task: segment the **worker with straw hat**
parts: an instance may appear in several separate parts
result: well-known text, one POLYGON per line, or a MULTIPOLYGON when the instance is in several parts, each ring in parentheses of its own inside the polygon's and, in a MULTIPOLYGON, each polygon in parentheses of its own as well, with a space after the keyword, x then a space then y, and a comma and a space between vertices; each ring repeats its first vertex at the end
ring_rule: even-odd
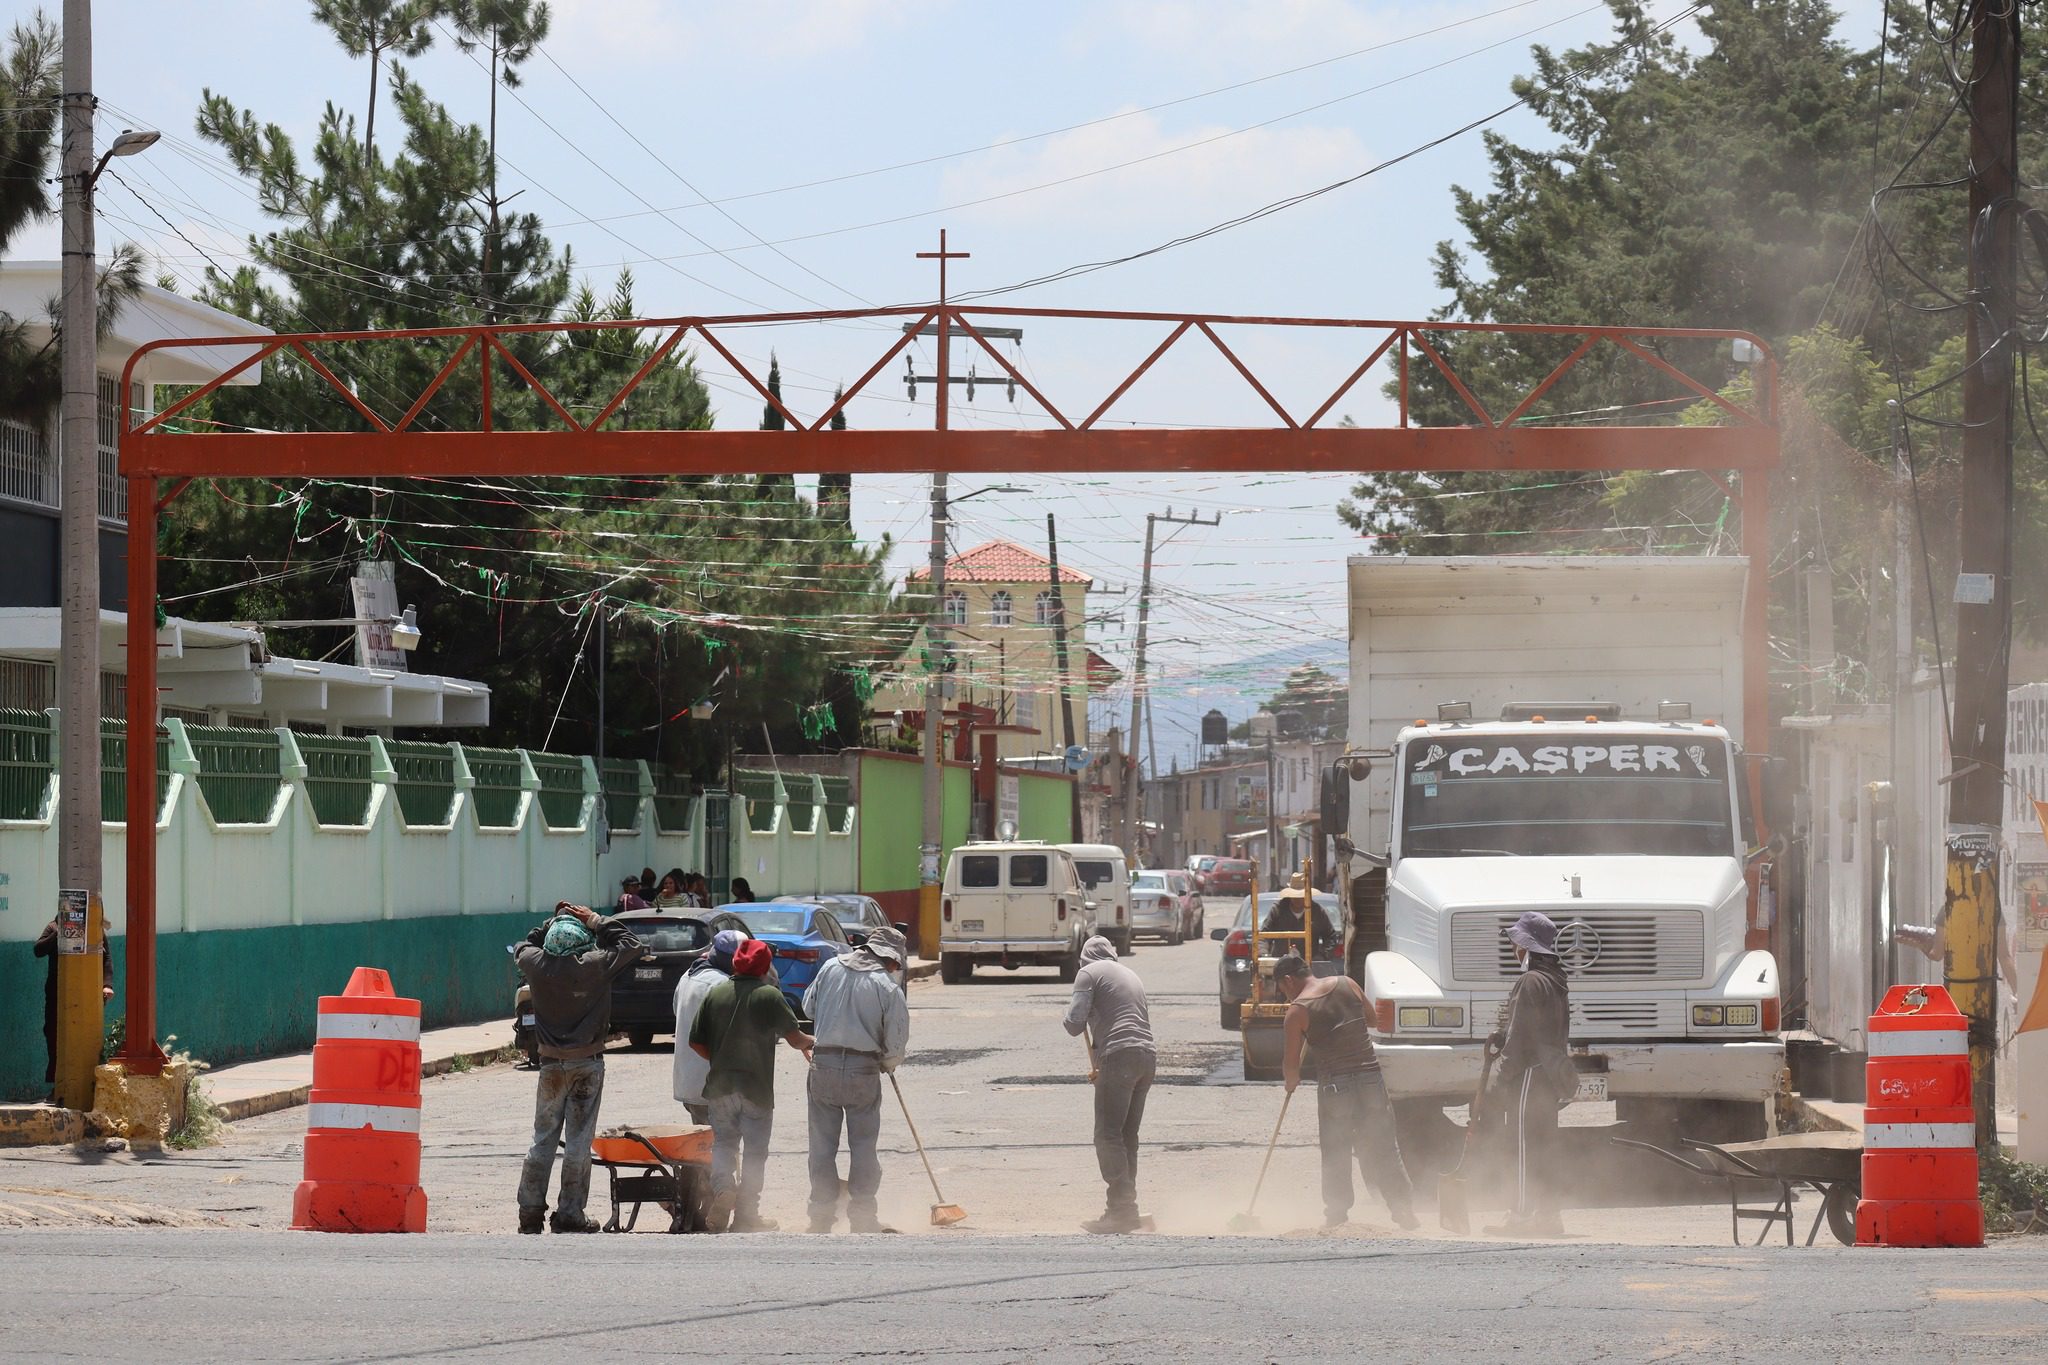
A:
POLYGON ((882 1172, 877 1151, 881 1106, 881 1074, 894 1072, 907 1047, 908 1015, 901 979, 907 947, 904 935, 892 927, 873 928, 863 946, 823 964, 805 994, 804 1009, 815 1025, 813 1063, 808 1080, 810 1201, 809 1232, 830 1233, 835 1226, 839 1191, 838 1150, 842 1125, 848 1146, 848 1218, 855 1233, 893 1232, 879 1221, 877 1201, 882 1172))

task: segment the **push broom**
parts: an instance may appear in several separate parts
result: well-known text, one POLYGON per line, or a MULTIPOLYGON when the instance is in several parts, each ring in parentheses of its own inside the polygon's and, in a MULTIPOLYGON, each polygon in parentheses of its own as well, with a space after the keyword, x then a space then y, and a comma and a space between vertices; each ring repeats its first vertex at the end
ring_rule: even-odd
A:
POLYGON ((931 1206, 930 1221, 934 1227, 949 1227, 963 1222, 968 1216, 967 1211, 955 1204, 945 1202, 922 1142, 908 1109, 895 1074, 891 1071, 889 1078, 927 1174, 933 1186, 936 1202, 931 1206))

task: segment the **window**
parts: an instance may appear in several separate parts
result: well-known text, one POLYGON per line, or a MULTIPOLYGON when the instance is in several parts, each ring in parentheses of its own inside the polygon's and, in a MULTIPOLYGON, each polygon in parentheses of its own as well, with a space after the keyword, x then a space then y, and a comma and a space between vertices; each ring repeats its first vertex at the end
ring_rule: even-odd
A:
MULTIPOLYGON (((98 380, 97 438, 97 513, 100 518, 115 521, 125 521, 127 509, 127 485, 118 470, 118 444, 122 423, 119 380, 111 376, 99 375, 98 380)), ((130 389, 130 407, 139 411, 141 385, 132 385, 130 389)))
POLYGON ((999 590, 991 596, 989 612, 989 625, 996 627, 1010 627, 1013 621, 1013 597, 1008 591, 999 590))
POLYGON ((941 617, 943 624, 950 627, 964 627, 967 623, 967 605, 964 593, 957 591, 948 591, 943 601, 941 617))
POLYGON ((50 508, 58 507, 58 471, 43 428, 8 420, 0 422, 0 496, 50 508))
POLYGON ((1054 625, 1055 615, 1054 595, 1049 591, 1043 591, 1038 594, 1035 600, 1035 619, 1037 625, 1046 626, 1054 625))
POLYGON ((1043 888, 1049 884, 1049 857, 1043 854, 1015 854, 1010 856, 1010 887, 1015 888, 1043 888))
POLYGON ((1113 884, 1115 879, 1113 864, 1106 860, 1076 860, 1077 873, 1088 890, 1092 891, 1105 884, 1113 884))
POLYGON ((1025 689, 1016 693, 1016 707, 1014 723, 1020 726, 1036 729, 1038 724, 1036 716, 1036 693, 1025 689))
POLYGON ((984 889, 995 888, 1000 885, 1000 859, 997 855, 976 854, 962 856, 959 884, 962 889, 984 889))

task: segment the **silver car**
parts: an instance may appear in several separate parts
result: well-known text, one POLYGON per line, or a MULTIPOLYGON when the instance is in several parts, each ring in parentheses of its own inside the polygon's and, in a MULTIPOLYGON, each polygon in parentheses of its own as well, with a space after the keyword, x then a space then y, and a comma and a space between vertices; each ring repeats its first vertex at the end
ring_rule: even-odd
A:
POLYGON ((1183 919, 1180 901, 1168 891, 1134 886, 1129 894, 1132 938, 1145 937, 1159 939, 1170 945, 1177 945, 1184 941, 1182 926, 1183 919))

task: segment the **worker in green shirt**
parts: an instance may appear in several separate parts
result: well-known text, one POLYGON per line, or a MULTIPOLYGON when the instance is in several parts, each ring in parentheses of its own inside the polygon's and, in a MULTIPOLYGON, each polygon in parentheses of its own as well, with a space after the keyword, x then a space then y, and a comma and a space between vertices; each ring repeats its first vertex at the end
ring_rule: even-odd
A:
POLYGON ((716 986, 700 1005, 688 1039, 688 1046, 711 1063, 704 1089, 713 1134, 712 1201, 707 1215, 711 1231, 746 1232, 772 1231, 779 1225, 759 1212, 773 1118, 775 1045, 780 1039, 809 1057, 813 1046, 778 987, 768 977, 772 954, 766 943, 750 938, 733 955, 733 978, 716 986))

